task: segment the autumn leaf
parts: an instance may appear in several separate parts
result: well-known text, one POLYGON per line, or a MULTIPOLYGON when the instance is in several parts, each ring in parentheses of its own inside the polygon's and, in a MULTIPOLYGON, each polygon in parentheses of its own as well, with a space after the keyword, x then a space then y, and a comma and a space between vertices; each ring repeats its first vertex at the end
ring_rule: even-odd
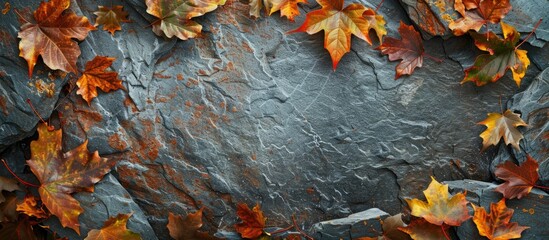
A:
POLYGON ((34 196, 30 195, 26 195, 22 203, 17 204, 16 210, 20 212, 29 216, 34 217, 41 219, 44 219, 49 217, 50 216, 38 203, 38 199, 34 196))
POLYGON ((495 190, 503 194, 505 198, 510 199, 516 198, 520 199, 528 194, 535 185, 539 178, 538 168, 539 168, 538 162, 529 155, 527 155, 527 160, 519 166, 515 165, 512 161, 507 161, 497 166, 495 172, 495 176, 505 181, 505 182, 496 188, 495 190))
POLYGON ((471 30, 479 31, 482 26, 491 23, 497 23, 513 8, 508 0, 456 0, 454 3, 454 7, 463 17, 450 23, 449 28, 453 31, 454 35, 459 36, 464 34, 471 30))
POLYGON ((116 5, 111 8, 103 6, 98 6, 99 11, 93 12, 97 17, 96 22, 94 26, 96 27, 101 24, 103 24, 103 29, 110 32, 112 36, 116 31, 122 29, 120 24, 123 22, 130 22, 127 18, 128 13, 122 10, 124 6, 116 5))
POLYGON ((3 194, 2 195, 2 191, 6 191, 11 192, 17 190, 22 190, 19 186, 17 180, 11 178, 7 178, 2 176, 0 176, 0 203, 4 202, 6 200, 3 194))
POLYGON ((94 59, 86 63, 86 67, 82 75, 77 81, 77 85, 79 89, 76 94, 80 94, 90 105, 92 99, 96 97, 98 93, 96 88, 99 87, 102 91, 107 92, 123 88, 121 81, 118 77, 118 73, 114 72, 106 72, 105 70, 114 62, 115 58, 112 58, 100 56, 96 56, 94 59))
POLYGON ((380 45, 377 49, 381 51, 382 54, 388 55, 390 61, 401 59, 403 60, 396 66, 396 72, 395 79, 398 79, 402 74, 411 75, 416 67, 422 67, 423 60, 423 56, 425 53, 422 40, 420 34, 416 31, 412 25, 408 26, 401 21, 400 26, 398 30, 402 38, 401 40, 389 37, 385 38, 384 43, 380 45))
POLYGON ((152 23, 153 31, 154 33, 160 36, 165 36, 169 38, 175 36, 183 40, 196 37, 198 36, 202 29, 201 25, 194 21, 190 20, 191 18, 201 16, 216 9, 220 5, 224 5, 226 0, 146 0, 147 12, 148 13, 160 19, 152 23))
POLYGON ((240 223, 235 225, 235 228, 238 233, 240 233, 243 238, 248 238, 253 239, 258 237, 263 234, 263 229, 265 226, 266 219, 263 215, 263 213, 260 209, 259 203, 251 210, 245 203, 241 203, 237 205, 237 216, 243 221, 240 223))
POLYGON ((406 199, 406 200, 412 211, 411 213, 413 216, 422 217, 429 222, 436 225, 446 224, 452 226, 459 226, 461 223, 470 218, 467 207, 467 201, 464 193, 459 193, 450 198, 448 191, 448 185, 439 184, 432 176, 432 181, 428 187, 424 192, 427 202, 416 199, 406 199))
POLYGON ((8 193, 3 197, 5 197, 4 201, 0 204, 0 222, 12 222, 17 220, 18 214, 16 210, 17 200, 18 202, 16 195, 13 193, 8 193))
POLYGON ((519 114, 514 113, 508 109, 503 114, 497 113, 488 113, 488 117, 484 120, 478 123, 478 124, 486 125, 487 129, 479 135, 483 140, 483 146, 481 152, 491 145, 497 145, 500 141, 501 138, 503 138, 506 145, 510 144, 518 151, 520 151, 519 143, 523 136, 517 129, 517 127, 522 126, 527 126, 527 124, 521 119, 519 114))
POLYGON ((385 22, 382 16, 376 14, 372 19, 370 11, 367 18, 362 15, 368 10, 374 11, 360 4, 356 3, 351 4, 344 8, 344 0, 319 0, 317 1, 323 8, 308 13, 304 23, 297 29, 290 31, 290 33, 301 32, 306 32, 309 34, 314 34, 324 29, 325 40, 324 38, 324 46, 330 54, 333 64, 334 71, 343 55, 350 51, 351 43, 351 34, 367 42, 371 45, 372 43, 369 37, 369 30, 374 29, 377 33, 380 43, 382 40, 380 36, 386 35, 385 22), (372 22, 373 19, 377 22, 372 22))
POLYGON ((78 201, 71 196, 72 193, 84 191, 93 192, 94 184, 101 180, 102 177, 110 171, 112 163, 108 162, 106 158, 101 158, 96 150, 94 153, 89 153, 87 149, 87 139, 83 144, 68 152, 62 153, 62 130, 57 130, 49 131, 46 124, 40 124, 37 129, 39 136, 38 140, 32 141, 30 145, 31 151, 31 159, 26 162, 41 184, 38 189, 42 202, 52 214, 58 217, 63 227, 68 227, 80 233, 78 217, 83 211, 78 201))
POLYGON ((85 240, 115 240, 113 239, 120 240, 140 240, 141 236, 137 233, 133 232, 126 227, 128 219, 130 218, 132 214, 119 214, 115 217, 110 217, 104 224, 104 226, 100 230, 94 229, 89 232, 85 240))
POLYGON ((280 10, 281 16, 286 17, 291 21, 294 21, 295 16, 300 14, 298 7, 298 3, 307 3, 307 0, 251 0, 249 4, 250 6, 250 15, 259 18, 260 16, 261 9, 265 8, 270 15, 280 10))
POLYGON ((483 54, 478 56, 472 66, 465 70, 465 76, 461 83, 473 82, 478 86, 482 86, 488 83, 497 81, 502 77, 508 69, 511 69, 514 80, 519 87, 521 80, 525 75, 527 69, 530 63, 526 50, 516 49, 516 45, 520 38, 520 35, 515 28, 510 25, 501 22, 502 29, 504 38, 502 39, 492 32, 481 34, 474 32, 469 33, 475 41, 475 44, 480 50, 489 52, 489 54, 483 54))
POLYGON ((474 213, 473 220, 476 225, 480 235, 486 237, 491 240, 503 240, 519 238, 521 237, 521 232, 529 228, 530 227, 519 226, 518 223, 510 223, 514 210, 506 207, 505 198, 496 203, 490 203, 490 213, 489 215, 483 207, 478 207, 473 204, 474 213))
POLYGON ((81 52, 79 46, 73 39, 84 40, 90 30, 95 30, 86 17, 79 16, 68 10, 70 4, 70 0, 52 0, 48 2, 41 2, 40 6, 34 13, 34 18, 37 23, 26 22, 22 26, 18 36, 21 40, 19 44, 20 54, 18 54, 28 62, 29 76, 32 76, 33 69, 36 63, 38 56, 42 56, 44 63, 50 68, 55 70, 58 69, 68 72, 77 73, 76 61, 81 52))
POLYGON ((182 216, 177 216, 170 212, 168 218, 168 223, 167 227, 169 231, 171 237, 177 240, 213 240, 218 238, 211 236, 204 232, 198 231, 202 226, 202 217, 203 207, 196 212, 188 214, 184 220, 182 216))
POLYGON ((449 227, 448 225, 444 225, 440 226, 432 224, 424 219, 422 218, 418 218, 411 221, 409 225, 405 227, 399 227, 400 230, 410 235, 411 238, 415 240, 437 240, 446 239, 444 231, 448 231, 449 227))
POLYGON ((0 239, 21 240, 37 240, 37 238, 32 225, 26 217, 16 222, 9 222, 1 224, 2 228, 0 230, 0 239))

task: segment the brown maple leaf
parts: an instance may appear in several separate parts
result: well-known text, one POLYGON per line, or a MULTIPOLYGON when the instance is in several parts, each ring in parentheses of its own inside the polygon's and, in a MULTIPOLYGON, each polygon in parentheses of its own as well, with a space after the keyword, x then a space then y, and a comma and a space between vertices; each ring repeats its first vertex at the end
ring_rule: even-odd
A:
POLYGON ((38 201, 39 199, 34 196, 30 195, 26 195, 22 203, 17 204, 16 210, 26 215, 37 218, 42 219, 48 218, 51 215, 45 211, 42 206, 39 205, 38 201))
POLYGON ((398 30, 402 39, 397 39, 389 37, 386 38, 383 44, 376 48, 383 54, 388 55, 390 61, 402 59, 402 60, 396 67, 396 72, 395 79, 397 79, 403 75, 411 75, 416 67, 422 67, 423 61, 423 57, 425 53, 421 36, 418 31, 416 31, 412 25, 406 25, 401 20, 400 25, 398 30))
POLYGON ((263 213, 260 209, 259 203, 251 210, 245 203, 241 203, 237 205, 237 216, 243 221, 240 223, 235 225, 235 228, 238 233, 240 233, 243 238, 248 238, 253 239, 258 237, 262 235, 264 231, 262 230, 265 226, 266 219, 263 215, 263 213))
POLYGON ((76 61, 81 53, 79 46, 73 39, 84 40, 90 30, 95 30, 86 17, 78 16, 69 10, 70 0, 52 0, 48 2, 41 2, 40 6, 34 13, 34 17, 37 23, 33 23, 27 22, 22 25, 18 36, 21 40, 19 44, 20 56, 24 58, 28 63, 29 77, 32 76, 33 69, 36 63, 38 56, 42 56, 44 63, 51 69, 59 69, 68 72, 77 73, 76 61))
POLYGON ((105 222, 103 227, 99 230, 95 229, 91 230, 90 231, 85 239, 86 240, 140 240, 141 236, 137 233, 133 232, 126 227, 128 221, 132 214, 119 214, 115 217, 111 217, 105 222))
POLYGON ((190 19, 192 18, 201 16, 216 9, 220 5, 224 5, 226 0, 146 0, 147 9, 147 13, 158 18, 158 20, 152 23, 153 28, 153 32, 159 36, 165 36, 172 39, 173 35, 182 40, 186 40, 190 38, 194 38, 198 36, 202 29, 202 25, 190 19))
POLYGON ((459 193, 451 197, 449 196, 448 185, 439 184, 432 176, 432 181, 426 190, 423 192, 427 200, 427 202, 417 199, 405 199, 410 207, 412 216, 421 217, 432 224, 439 225, 446 224, 452 226, 459 226, 463 222, 470 218, 467 207, 468 202, 465 197, 465 194, 459 193))
POLYGON ((498 23, 512 8, 509 0, 456 0, 454 3, 454 7, 463 17, 449 24, 449 28, 453 31, 454 35, 459 36, 464 34, 471 30, 479 31, 482 26, 491 23, 498 23))
POLYGON ((506 207, 505 203, 505 199, 501 199, 498 203, 490 203, 490 213, 489 215, 483 207, 478 207, 473 204, 474 213, 473 220, 476 225, 480 235, 486 237, 491 240, 503 240, 519 238, 521 237, 521 232, 529 228, 524 226, 519 226, 518 223, 510 223, 514 210, 506 207))
POLYGON ((202 226, 202 217, 203 207, 196 212, 188 214, 184 220, 182 216, 177 216, 170 212, 169 214, 167 227, 169 231, 171 237, 177 240, 213 240, 218 238, 213 237, 204 232, 198 231, 202 226))
POLYGON ((96 56, 94 59, 86 63, 86 67, 81 77, 77 80, 77 84, 78 88, 77 94, 80 94, 87 102, 90 105, 92 99, 96 97, 98 93, 96 88, 99 87, 102 91, 106 92, 110 92, 112 90, 123 89, 121 81, 118 77, 118 73, 114 72, 106 72, 105 70, 112 65, 115 59, 116 58, 112 58, 100 56, 96 56))
POLYGON ((400 230, 410 235, 411 238, 415 240, 437 240, 448 239, 445 232, 449 229, 449 226, 447 225, 438 226, 431 223, 422 218, 417 218, 412 220, 408 226, 404 227, 399 227, 399 231, 400 230))
POLYGON ((109 31, 113 36, 116 31, 122 29, 120 24, 123 22, 130 22, 127 18, 128 13, 123 10, 123 6, 116 5, 111 8, 103 6, 98 6, 99 11, 93 12, 97 17, 96 22, 94 26, 96 27, 101 24, 103 24, 103 30, 109 31))
POLYGON ((14 222, 4 222, 1 224, 2 228, 0 230, 0 239, 13 240, 35 240, 42 239, 37 237, 35 232, 31 223, 28 218, 24 218, 14 222))
POLYGON ((538 162, 529 155, 527 155, 527 160, 519 166, 515 165, 512 161, 507 161, 497 166, 495 172, 495 176, 505 181, 505 182, 496 188, 495 190, 503 194, 505 198, 510 199, 516 198, 520 199, 524 196, 528 195, 531 190, 535 185, 539 178, 538 168, 539 168, 538 162))
POLYGON ((383 17, 374 13, 375 17, 371 17, 373 10, 367 8, 361 4, 355 3, 349 5, 344 8, 344 0, 319 0, 317 1, 323 8, 308 13, 304 23, 297 29, 290 31, 290 33, 301 32, 306 32, 309 34, 314 34, 320 31, 324 30, 324 46, 330 54, 332 61, 334 71, 340 60, 346 53, 350 51, 351 43, 351 36, 353 35, 367 42, 371 45, 372 43, 369 37, 369 31, 372 29, 376 30, 380 43, 382 40, 380 36, 386 35, 385 22, 383 17), (368 10, 372 11, 367 13, 368 19, 363 15, 368 10))
POLYGON ((7 222, 13 222, 17 220, 18 216, 16 209, 17 202, 18 200, 15 194, 13 193, 7 193, 7 194, 3 196, 5 197, 4 201, 0 204, 0 222, 4 223, 7 222))
POLYGON ((101 180, 103 176, 109 172, 111 168, 112 162, 108 162, 106 158, 101 158, 96 150, 94 153, 89 153, 87 149, 87 140, 82 144, 74 149, 64 153, 62 151, 62 130, 57 130, 49 131, 47 124, 40 124, 37 129, 39 136, 38 140, 32 141, 30 145, 31 151, 31 159, 27 160, 28 165, 41 184, 38 189, 42 202, 53 215, 57 216, 64 227, 68 227, 80 234, 78 216, 84 211, 77 200, 72 197, 72 193, 85 191, 89 192, 93 192, 94 184, 101 180))
POLYGON ((519 114, 514 113, 508 109, 503 114, 497 113, 488 113, 488 117, 484 120, 478 123, 478 124, 486 125, 487 129, 479 135, 483 140, 483 146, 481 152, 491 145, 497 145, 500 141, 501 138, 503 138, 506 145, 510 144, 518 151, 520 151, 519 143, 523 136, 517 129, 517 127, 522 126, 527 126, 527 124, 521 119, 519 114))

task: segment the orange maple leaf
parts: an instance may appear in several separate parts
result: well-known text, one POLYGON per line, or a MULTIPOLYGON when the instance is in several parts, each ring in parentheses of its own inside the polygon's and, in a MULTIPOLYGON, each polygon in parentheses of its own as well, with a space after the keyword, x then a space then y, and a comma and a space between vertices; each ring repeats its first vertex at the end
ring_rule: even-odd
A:
POLYGON ((38 57, 41 55, 44 62, 50 69, 59 69, 68 72, 77 73, 76 61, 81 53, 79 46, 73 39, 84 40, 90 30, 95 30, 86 17, 79 16, 68 10, 70 4, 70 0, 52 0, 48 2, 41 2, 40 7, 33 13, 37 24, 27 22, 22 25, 18 36, 21 40, 19 44, 20 54, 28 63, 29 77, 31 76, 38 57))
POLYGON ((137 233, 133 232, 126 227, 128 221, 132 214, 119 214, 115 217, 110 217, 104 224, 104 226, 100 230, 94 229, 89 232, 85 240, 113 240, 117 239, 124 240, 140 240, 141 236, 137 233))
POLYGON ((453 31, 454 35, 459 36, 464 34, 471 30, 479 31, 482 26, 488 23, 498 23, 512 8, 509 0, 455 0, 454 7, 463 17, 449 24, 449 28, 453 31))
POLYGON ((39 205, 38 202, 39 199, 34 196, 30 195, 26 195, 22 203, 17 204, 16 210, 23 213, 24 214, 41 219, 43 219, 47 218, 51 215, 45 211, 42 206, 39 205))
POLYGON ((203 207, 196 212, 188 214, 184 220, 182 216, 177 216, 170 212, 168 218, 168 223, 167 227, 169 231, 171 237, 177 240, 213 240, 218 238, 213 237, 204 232, 199 231, 203 224, 202 221, 202 217, 203 207))
POLYGON ((350 51, 351 43, 351 35, 354 35, 367 42, 371 45, 372 43, 369 37, 369 30, 374 29, 377 33, 380 43, 382 40, 382 36, 387 34, 383 17, 374 13, 375 17, 372 18, 372 10, 360 4, 356 3, 351 4, 344 8, 344 0, 319 0, 317 1, 323 8, 308 13, 304 23, 297 29, 290 31, 290 33, 301 32, 306 32, 309 34, 314 34, 324 29, 325 40, 324 38, 324 46, 330 54, 333 64, 333 69, 335 70, 339 61, 346 53, 350 51), (365 18, 363 13, 367 13, 365 18))
POLYGON ((410 235, 411 238, 415 240, 431 240, 450 239, 446 237, 446 232, 449 228, 448 224, 439 226, 431 223, 422 218, 417 218, 412 220, 408 226, 404 227, 399 227, 398 229, 410 235))
POLYGON ((515 165, 512 161, 507 161, 497 166, 495 172, 495 176, 506 181, 495 189, 495 190, 503 194, 505 198, 510 199, 517 198, 519 199, 529 194, 531 190, 535 185, 539 178, 538 168, 539 168, 538 162, 529 155, 527 155, 527 160, 519 166, 515 165))
POLYGON ((510 223, 514 210, 506 207, 505 198, 496 203, 490 203, 490 213, 489 215, 483 207, 478 207, 473 204, 474 213, 473 220, 476 225, 480 235, 486 237, 491 240, 503 240, 519 238, 521 237, 521 232, 529 228, 524 226, 519 226, 518 223, 510 223))
POLYGON ((122 29, 120 24, 123 22, 130 22, 127 18, 128 13, 122 10, 124 6, 116 5, 111 8, 103 6, 98 6, 99 11, 93 12, 97 17, 96 22, 94 26, 96 27, 101 24, 103 24, 103 29, 112 33, 110 34, 114 36, 115 31, 122 29))
POLYGON ((96 56, 94 59, 86 63, 86 68, 82 75, 77 81, 77 85, 79 89, 76 94, 80 94, 90 105, 92 99, 96 97, 98 93, 96 88, 99 87, 102 91, 107 92, 123 88, 121 81, 118 77, 118 73, 114 72, 106 72, 105 70, 112 65, 115 59, 116 58, 112 58, 100 56, 96 56))
POLYGON ((521 119, 519 114, 514 113, 508 109, 503 114, 497 113, 488 113, 488 117, 484 120, 478 123, 478 124, 486 125, 487 129, 479 135, 483 140, 483 146, 481 152, 491 145, 497 145, 500 141, 502 137, 506 145, 510 144, 518 151, 520 151, 519 143, 523 136, 517 129, 517 127, 522 126, 527 126, 527 124, 521 119))
POLYGON ((307 3, 307 0, 251 0, 249 4, 250 6, 250 15, 259 18, 261 10, 263 7, 270 15, 280 10, 281 16, 286 17, 291 21, 294 21, 295 16, 300 14, 298 7, 298 3, 307 3))
POLYGON ((108 162, 106 158, 101 158, 96 150, 94 153, 89 153, 87 149, 87 139, 83 144, 68 152, 62 153, 62 130, 49 131, 47 124, 40 124, 37 129, 39 136, 38 140, 32 141, 30 145, 31 149, 31 159, 27 160, 28 165, 41 184, 38 189, 42 202, 51 213, 59 218, 62 226, 71 228, 80 234, 78 216, 84 211, 77 200, 72 197, 72 193, 84 191, 93 192, 94 184, 101 180, 102 177, 110 171, 112 162, 108 162))
POLYGON ((402 38, 401 40, 389 37, 385 38, 384 43, 380 45, 377 49, 381 51, 382 54, 388 55, 390 61, 401 59, 403 60, 396 66, 396 72, 395 79, 398 79, 402 74, 411 75, 416 67, 422 67, 423 60, 423 56, 425 53, 421 36, 418 31, 416 31, 412 25, 406 25, 401 20, 400 25, 398 30, 402 38))
POLYGON ((220 5, 224 5, 226 0, 146 0, 147 9, 147 13, 160 19, 152 23, 154 33, 160 36, 165 36, 169 38, 175 36, 183 40, 197 37, 203 27, 198 23, 192 20, 190 18, 201 16, 216 9, 220 5))
POLYGON ((467 207, 468 202, 465 197, 465 194, 459 193, 450 198, 447 185, 440 184, 432 176, 432 181, 428 187, 424 192, 427 202, 416 199, 405 199, 412 210, 411 214, 414 216, 421 217, 432 224, 439 225, 446 224, 452 226, 459 226, 461 223, 470 218, 467 207))
POLYGON ((236 231, 240 233, 243 238, 248 238, 253 239, 258 237, 262 235, 264 231, 262 230, 265 226, 266 219, 263 215, 263 213, 260 209, 259 203, 251 210, 245 203, 241 203, 237 205, 237 213, 238 217, 242 220, 242 223, 236 224, 235 227, 236 231))

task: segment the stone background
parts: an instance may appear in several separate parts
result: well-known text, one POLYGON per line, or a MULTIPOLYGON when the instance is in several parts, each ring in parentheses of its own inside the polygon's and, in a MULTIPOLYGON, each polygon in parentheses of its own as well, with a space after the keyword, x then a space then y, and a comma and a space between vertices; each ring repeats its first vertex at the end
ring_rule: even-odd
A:
MULTIPOLYGON (((27 76, 27 63, 19 56, 17 33, 21 25, 13 10, 0 17, 0 154, 18 174, 32 180, 32 176, 24 164, 38 119, 25 101, 28 97, 43 118, 51 115, 52 122, 63 128, 65 149, 71 149, 89 138, 89 150, 118 161, 117 167, 99 184, 95 193, 75 194, 87 210, 81 217, 83 237, 92 228, 99 227, 109 216, 134 211, 130 226, 148 239, 166 239, 167 212, 186 214, 204 206, 206 229, 231 230, 236 220, 235 209, 238 202, 261 203, 269 224, 284 227, 290 223, 293 213, 306 229, 318 221, 341 217, 375 207, 393 215, 404 210, 404 198, 419 197, 433 175, 438 181, 465 179, 492 181, 491 168, 510 157, 520 160, 525 156, 504 146, 480 153, 482 126, 475 124, 485 118, 488 112, 498 112, 505 106, 520 112, 530 125, 521 146, 541 162, 542 179, 548 179, 548 70, 548 55, 549 26, 546 20, 525 46, 532 62, 520 88, 515 85, 509 74, 495 83, 482 87, 459 83, 464 76, 463 69, 471 65, 478 53, 468 36, 450 38, 441 14, 448 13, 433 1, 386 0, 379 11, 387 21, 388 36, 398 37, 397 29, 400 21, 417 24, 424 32, 426 53, 445 60, 439 64, 428 59, 412 76, 394 80, 396 62, 391 62, 366 43, 354 37, 351 52, 344 56, 336 71, 332 70, 330 56, 323 47, 323 34, 285 34, 303 23, 305 13, 319 6, 312 1, 301 7, 302 13, 293 23, 279 17, 279 13, 259 19, 250 19, 246 3, 228 0, 226 5, 198 20, 204 27, 202 38, 185 41, 156 37, 149 27, 154 18, 146 13, 145 2, 140 0, 110 1, 72 1, 71 9, 94 22, 97 5, 121 4, 129 14, 129 20, 114 36, 103 30, 93 31, 80 45, 82 52, 77 65, 81 68, 97 55, 117 57, 112 69, 119 73, 126 89, 99 95, 89 107, 77 94, 60 89, 72 76, 52 73, 39 61, 32 79, 27 76)), ((512 1, 514 9, 506 18, 526 36, 541 15, 549 10, 545 0, 527 1, 512 1)), ((39 1, 13 0, 11 6, 28 15, 39 5, 39 1)), ((62 235, 78 238, 74 232, 61 229, 55 219, 48 222, 62 235)), ((355 1, 374 8, 378 2, 355 1)))

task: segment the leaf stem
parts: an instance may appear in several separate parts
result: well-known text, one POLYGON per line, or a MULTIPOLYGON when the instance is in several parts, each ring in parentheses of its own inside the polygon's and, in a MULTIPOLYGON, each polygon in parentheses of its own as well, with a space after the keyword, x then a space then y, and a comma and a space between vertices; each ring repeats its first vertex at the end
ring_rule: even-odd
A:
POLYGON ((381 0, 381 1, 377 6, 375 10, 376 13, 382 5, 384 1, 385 0, 381 0))
POLYGON ((541 18, 540 18, 532 30, 526 38, 520 43, 515 48, 516 51, 522 44, 528 40, 537 29, 541 23, 543 19, 541 18))
POLYGON ((537 185, 533 185, 533 187, 545 190, 549 190, 549 187, 537 185))
POLYGON ((24 16, 23 18, 22 13, 21 15, 17 9, 13 9, 14 12, 23 20, 28 23, 31 21, 28 21, 24 16))
POLYGON ((9 172, 21 183, 25 185, 30 187, 39 188, 40 186, 27 182, 22 179, 15 174, 7 164, 7 162, 3 159, 1 160, 4 165, 9 172))
POLYGON ((433 60, 439 63, 443 62, 443 60, 439 58, 437 58, 431 55, 424 52, 423 54, 424 56, 433 60))
POLYGON ((444 222, 441 226, 442 231, 444 235, 447 240, 451 240, 451 239, 448 235, 445 229, 444 222))
POLYGON ((49 125, 40 115, 34 107, 30 99, 28 98, 27 97, 27 102, 30 106, 36 116, 40 119, 42 123, 46 124, 48 127, 48 131, 52 131, 54 130, 53 126, 49 126, 49 125))
POLYGON ((287 227, 282 229, 277 230, 272 232, 268 232, 269 235, 274 235, 278 234, 283 233, 290 230, 290 229, 294 228, 294 225, 291 225, 287 227))
POLYGON ((314 240, 314 238, 310 236, 299 228, 298 226, 294 215, 292 215, 292 218, 293 224, 296 230, 303 236, 307 239, 310 240, 314 240))

